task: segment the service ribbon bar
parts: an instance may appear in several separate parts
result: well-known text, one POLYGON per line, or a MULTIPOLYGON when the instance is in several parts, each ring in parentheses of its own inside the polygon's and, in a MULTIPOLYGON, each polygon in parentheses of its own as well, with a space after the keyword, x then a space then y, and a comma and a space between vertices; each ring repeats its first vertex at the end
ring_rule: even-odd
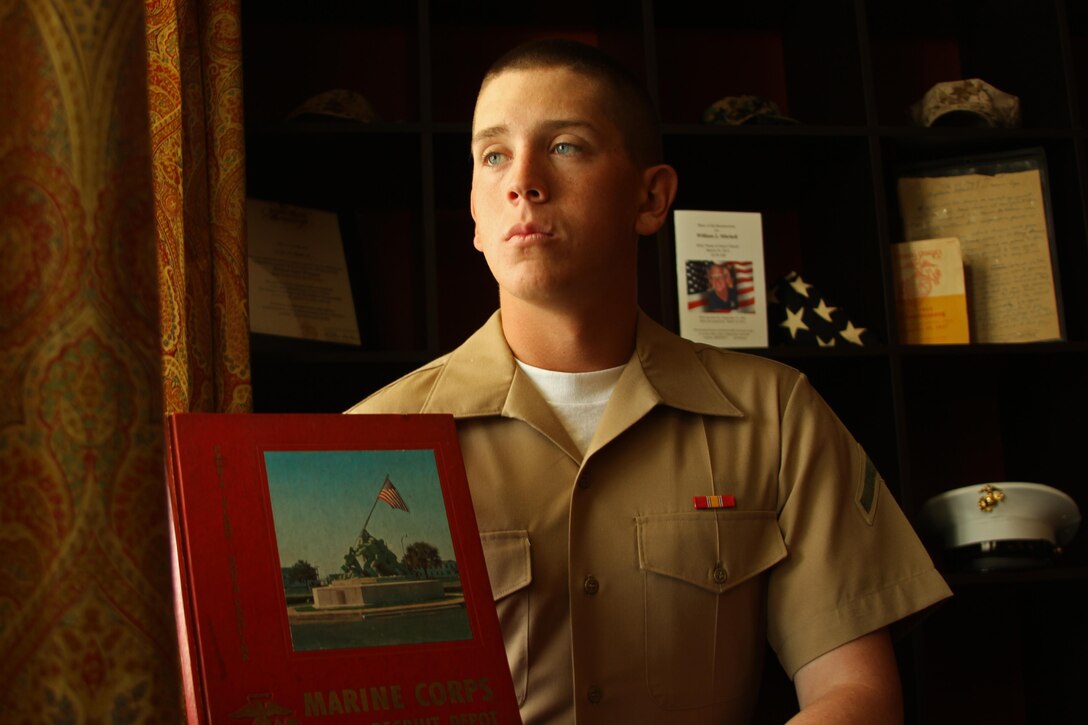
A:
POLYGON ((693 499, 694 508, 698 510, 705 509, 716 509, 731 508, 735 507, 735 499, 733 495, 712 495, 710 496, 694 496, 693 499))

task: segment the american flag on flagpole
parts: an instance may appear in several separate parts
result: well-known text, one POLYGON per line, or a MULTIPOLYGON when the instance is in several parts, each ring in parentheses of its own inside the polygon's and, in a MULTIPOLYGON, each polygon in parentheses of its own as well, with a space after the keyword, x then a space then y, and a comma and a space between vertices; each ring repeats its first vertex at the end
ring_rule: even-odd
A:
POLYGON ((409 507, 404 500, 387 475, 377 498, 383 501, 393 508, 402 510, 410 513, 409 507))

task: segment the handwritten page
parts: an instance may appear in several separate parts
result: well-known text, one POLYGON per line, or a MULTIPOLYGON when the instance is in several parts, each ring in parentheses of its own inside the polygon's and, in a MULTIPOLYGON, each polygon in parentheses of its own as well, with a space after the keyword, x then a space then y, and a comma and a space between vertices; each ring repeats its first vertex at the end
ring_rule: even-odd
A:
POLYGON ((290 337, 359 345, 360 337, 340 233, 338 219, 334 213, 248 198, 247 205, 250 323, 251 332, 290 337))
POLYGON ((976 174, 899 179, 899 202, 907 241, 944 237, 960 238, 968 282, 972 338, 980 343, 1041 341, 1061 338, 1045 205, 1039 170, 1033 169, 993 175, 976 174))

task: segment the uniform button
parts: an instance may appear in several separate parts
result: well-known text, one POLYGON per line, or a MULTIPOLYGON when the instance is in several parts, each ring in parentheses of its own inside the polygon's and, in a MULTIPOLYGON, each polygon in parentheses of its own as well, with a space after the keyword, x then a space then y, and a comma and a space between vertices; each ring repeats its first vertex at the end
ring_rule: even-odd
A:
POLYGON ((599 704, 603 698, 603 692, 599 686, 594 685, 589 687, 587 694, 587 699, 590 704, 599 704))
POLYGON ((727 581, 728 575, 724 567, 719 562, 714 569, 712 575, 714 582, 720 585, 727 581))
POLYGON ((583 587, 586 594, 591 596, 597 594, 600 588, 599 581, 594 576, 589 575, 584 578, 583 587))

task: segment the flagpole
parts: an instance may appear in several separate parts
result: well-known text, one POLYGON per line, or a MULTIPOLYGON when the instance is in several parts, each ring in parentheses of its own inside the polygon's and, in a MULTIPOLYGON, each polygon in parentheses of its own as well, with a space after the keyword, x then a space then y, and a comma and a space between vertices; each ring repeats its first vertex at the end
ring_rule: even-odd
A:
MULTIPOLYGON (((375 509, 380 496, 382 490, 384 486, 384 480, 382 485, 379 489, 379 491, 365 521, 362 529, 362 533, 366 533, 366 527, 375 509)), ((385 478, 385 482, 389 480, 388 474, 385 478)))

